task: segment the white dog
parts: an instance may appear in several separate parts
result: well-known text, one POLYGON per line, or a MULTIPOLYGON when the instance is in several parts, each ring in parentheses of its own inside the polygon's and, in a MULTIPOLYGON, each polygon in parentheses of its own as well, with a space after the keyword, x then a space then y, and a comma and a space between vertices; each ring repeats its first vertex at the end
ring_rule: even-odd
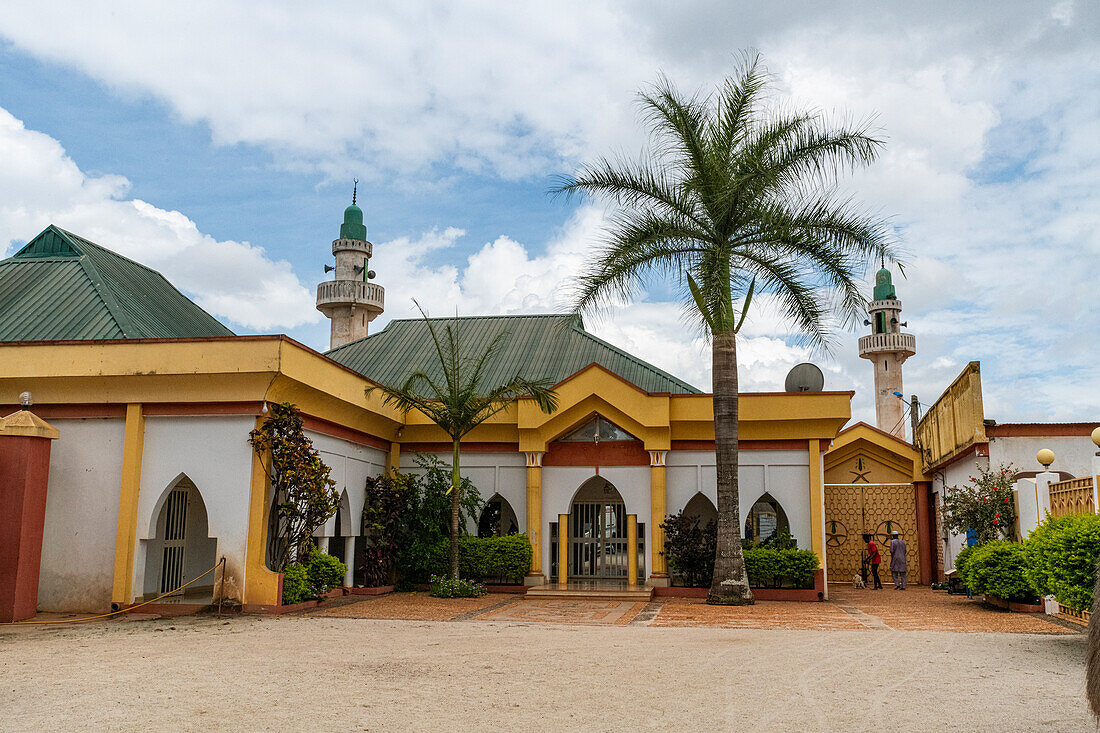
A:
POLYGON ((854 577, 853 582, 854 588, 859 589, 865 588, 865 582, 861 574, 857 573, 854 577))

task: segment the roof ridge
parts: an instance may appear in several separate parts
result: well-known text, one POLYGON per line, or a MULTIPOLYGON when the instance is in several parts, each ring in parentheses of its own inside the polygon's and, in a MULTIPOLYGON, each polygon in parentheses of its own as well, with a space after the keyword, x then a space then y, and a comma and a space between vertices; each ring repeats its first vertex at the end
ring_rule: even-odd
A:
POLYGON ((89 245, 97 250, 105 253, 134 265, 150 272, 160 275, 156 270, 141 263, 118 253, 110 249, 81 236, 51 224, 49 226, 55 229, 66 238, 69 240, 70 244, 80 251, 82 245, 89 245))
POLYGON ((582 327, 573 326, 573 330, 609 349, 648 370, 660 376, 668 379, 687 389, 696 393, 702 393, 698 388, 661 369, 614 345, 588 332, 582 327))
MULTIPOLYGON (((90 257, 76 246, 79 255, 76 259, 97 294, 103 302, 108 315, 114 322, 124 338, 129 338, 133 328, 133 324, 123 310, 118 300, 103 283, 104 277, 90 257)), ((69 234, 63 230, 57 229, 64 234, 69 234)))

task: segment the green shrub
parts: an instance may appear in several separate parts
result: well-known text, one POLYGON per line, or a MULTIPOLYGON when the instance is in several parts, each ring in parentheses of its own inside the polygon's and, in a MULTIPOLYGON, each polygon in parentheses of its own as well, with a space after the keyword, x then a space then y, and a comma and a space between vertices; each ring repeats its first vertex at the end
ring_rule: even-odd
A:
POLYGON ((1100 552, 1100 514, 1075 514, 1056 518, 1047 517, 1029 536, 1025 544, 1028 563, 1027 578, 1041 595, 1053 594, 1059 602, 1075 610, 1088 610, 1092 605, 1096 563, 1100 552))
MULTIPOLYGON (((459 575, 464 578, 502 582, 521 582, 531 568, 532 548, 527 534, 513 534, 501 537, 484 537, 462 536, 459 540, 459 575)), ((432 567, 437 575, 446 575, 449 561, 449 539, 444 539, 432 548, 432 567)))
POLYGON ((962 549, 956 557, 954 563, 955 570, 960 578, 965 584, 967 569, 974 550, 978 546, 967 546, 962 549))
POLYGON ((785 581, 799 588, 812 587, 815 574, 819 567, 819 560, 812 551, 788 549, 782 550, 764 546, 746 547, 743 551, 750 584, 757 587, 781 587, 785 581))
POLYGON ((430 582, 430 594, 435 597, 444 598, 475 598, 488 594, 483 585, 475 581, 460 579, 456 580, 446 576, 440 576, 432 575, 430 582))
POLYGON ((299 603, 312 598, 320 598, 334 588, 342 586, 348 566, 335 557, 314 548, 306 563, 288 565, 283 572, 283 604, 288 605, 299 603))
POLYGON ((712 579, 716 545, 717 523, 713 520, 702 526, 699 516, 685 515, 682 511, 673 515, 668 515, 660 527, 665 532, 664 552, 669 570, 677 581, 689 587, 709 587, 712 579))
POLYGON ((282 602, 285 606, 300 603, 311 597, 312 593, 306 567, 299 564, 294 564, 286 567, 283 572, 283 579, 282 602))
POLYGON ((1005 600, 1021 602, 1034 601, 1037 597, 1037 590, 1027 578, 1028 557, 1023 544, 1001 540, 994 540, 975 547, 964 564, 966 569, 964 579, 968 587, 977 592, 998 597, 1005 600))

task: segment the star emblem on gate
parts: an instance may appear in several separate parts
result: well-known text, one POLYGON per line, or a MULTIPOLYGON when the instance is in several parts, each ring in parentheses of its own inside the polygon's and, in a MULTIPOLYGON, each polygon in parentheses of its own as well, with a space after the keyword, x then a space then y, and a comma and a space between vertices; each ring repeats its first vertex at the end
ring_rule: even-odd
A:
POLYGON ((831 519, 828 523, 828 529, 826 533, 826 546, 838 547, 844 544, 848 537, 847 529, 841 522, 831 519))

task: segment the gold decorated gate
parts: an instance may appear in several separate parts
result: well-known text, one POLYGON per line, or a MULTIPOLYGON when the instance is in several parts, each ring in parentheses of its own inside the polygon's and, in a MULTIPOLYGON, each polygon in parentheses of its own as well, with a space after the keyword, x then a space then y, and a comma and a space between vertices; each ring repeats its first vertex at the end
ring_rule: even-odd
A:
POLYGON ((826 484, 824 497, 825 509, 826 563, 830 582, 851 583, 854 575, 860 572, 865 545, 861 534, 870 533, 879 546, 882 559, 881 573, 885 583, 889 578, 889 541, 892 531, 897 530, 907 545, 908 580, 913 583, 920 582, 920 553, 917 529, 916 497, 913 484, 826 484))

